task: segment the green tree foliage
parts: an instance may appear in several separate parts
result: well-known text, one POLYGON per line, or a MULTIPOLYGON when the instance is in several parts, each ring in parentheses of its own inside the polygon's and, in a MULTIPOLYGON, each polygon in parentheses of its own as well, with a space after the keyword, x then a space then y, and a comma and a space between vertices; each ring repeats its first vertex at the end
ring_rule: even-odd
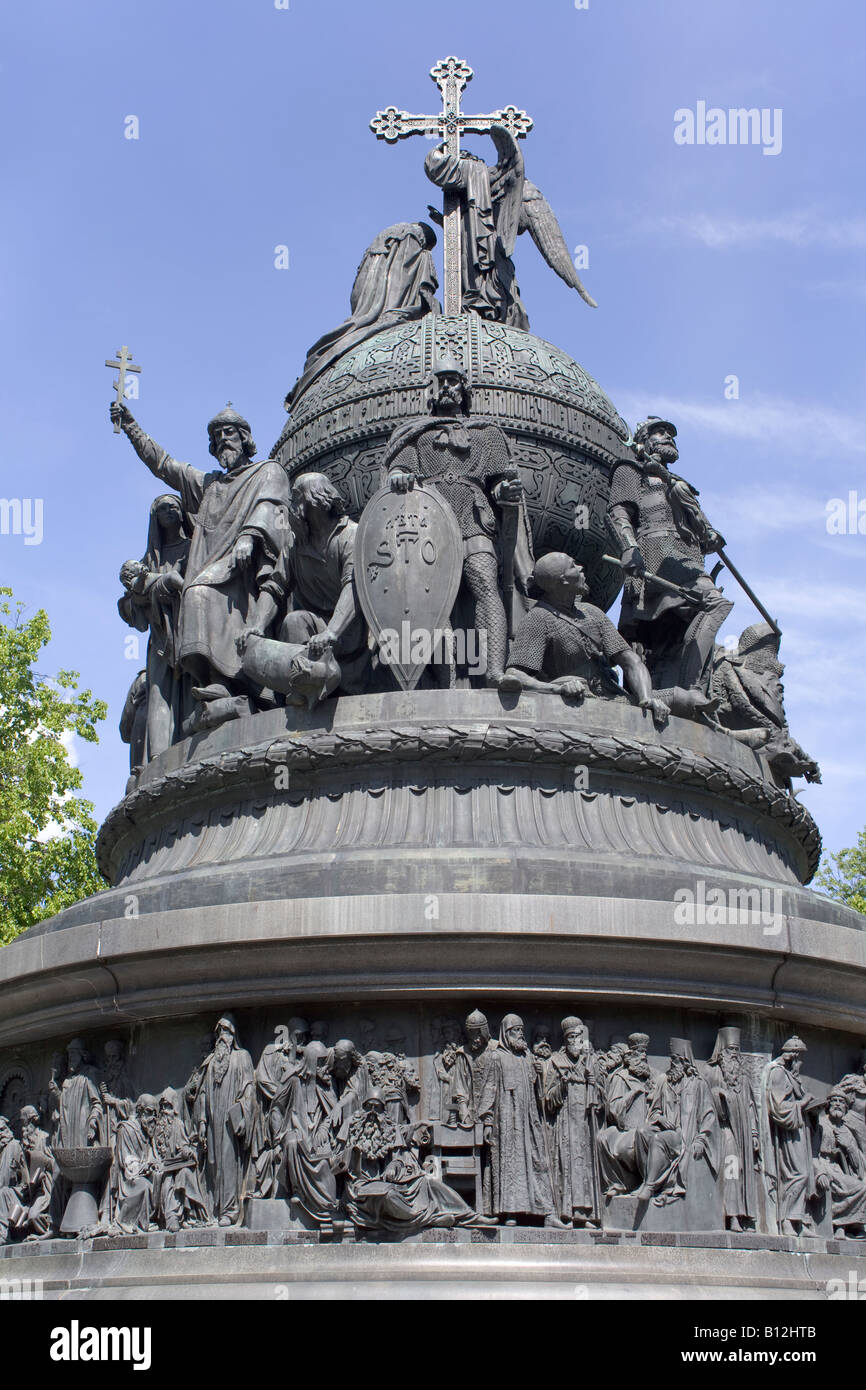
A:
POLYGON ((814 882, 814 886, 824 891, 831 897, 866 915, 866 828, 859 833, 857 846, 824 856, 814 882))
POLYGON ((0 587, 0 945, 8 943, 23 930, 106 886, 97 868, 94 849, 97 828, 91 803, 75 796, 83 778, 68 756, 67 743, 71 733, 91 743, 98 742, 96 723, 106 717, 107 705, 87 691, 78 692, 78 673, 64 670, 51 679, 39 674, 33 666, 51 636, 47 614, 41 610, 25 621, 23 604, 14 601, 11 589, 0 587))

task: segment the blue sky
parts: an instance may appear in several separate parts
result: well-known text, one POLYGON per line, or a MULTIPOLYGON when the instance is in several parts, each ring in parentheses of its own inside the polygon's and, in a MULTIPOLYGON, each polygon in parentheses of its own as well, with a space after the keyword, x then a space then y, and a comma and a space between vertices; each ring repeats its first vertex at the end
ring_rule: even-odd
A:
MULTIPOLYGON (((127 630, 115 613, 119 562, 143 552, 154 481, 107 421, 111 375, 102 362, 127 342, 143 367, 135 415, 178 458, 206 462, 205 421, 230 398, 251 420, 260 450, 267 452, 285 421, 282 402, 312 341, 346 316, 352 278, 365 245, 387 223, 423 217, 431 190, 422 170, 423 141, 386 146, 369 133, 369 117, 387 104, 427 112, 438 95, 426 73, 436 60, 454 52, 475 68, 465 107, 484 111, 514 102, 536 121, 525 147, 528 173, 554 205, 569 243, 590 248, 584 279, 600 306, 592 312, 559 283, 524 237, 516 253, 520 286, 535 332, 570 352, 598 379, 631 426, 650 409, 680 424, 681 471, 695 483, 733 558, 783 626, 788 714, 794 734, 824 767, 824 785, 802 790, 832 849, 851 843, 866 819, 863 685, 865 536, 827 534, 825 504, 854 490, 866 499, 863 321, 866 297, 862 72, 866 58, 866 9, 856 0, 819 6, 799 0, 593 0, 581 11, 571 1, 443 0, 428 8, 389 0, 292 0, 285 11, 269 0, 149 0, 145 3, 43 1, 7 9, 0 45, 0 149, 5 211, 0 232, 2 495, 44 499, 43 543, 0 534, 0 576, 31 608, 46 607, 55 633, 43 670, 72 666, 111 707, 99 747, 79 749, 86 790, 102 817, 123 792, 128 757, 115 728, 135 663, 124 658, 127 630), (782 152, 768 157, 759 146, 675 144, 675 111, 707 106, 782 109, 782 152), (290 270, 274 269, 274 247, 289 246, 290 270), (124 139, 126 116, 139 117, 139 140, 124 139), (725 399, 725 377, 739 377, 739 399, 725 399)), ((734 634, 757 616, 743 598, 725 628, 734 634)))

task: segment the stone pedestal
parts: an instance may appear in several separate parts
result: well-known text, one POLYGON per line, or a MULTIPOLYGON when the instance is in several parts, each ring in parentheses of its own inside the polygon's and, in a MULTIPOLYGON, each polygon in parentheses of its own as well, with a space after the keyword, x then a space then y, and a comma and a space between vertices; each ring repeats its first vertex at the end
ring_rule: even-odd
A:
MULTIPOLYGON (((11 1074, 24 1059, 35 1090, 46 1086, 52 1055, 74 1032, 93 1046, 121 1033, 138 1089, 182 1088, 202 1055, 202 1038, 222 1010, 235 1012, 241 1042, 255 1057, 294 1012, 321 1022, 329 1043, 348 1036, 364 1052, 406 1053, 419 1078, 408 1102, 416 1119, 446 1120, 434 1067, 442 1021, 482 1008, 493 1026, 510 1010, 557 1033, 560 1017, 579 1012, 594 1047, 605 1048, 637 1029, 650 1034, 650 1065, 663 1070, 670 1036, 689 1038, 703 1066, 721 1025, 737 1023, 754 1085, 781 1041, 796 1029, 809 1046, 803 1077, 818 1096, 855 1065, 861 1043, 866 955, 862 918, 803 887, 819 853, 818 833, 803 806, 775 784, 759 755, 708 728, 674 718, 663 732, 636 707, 595 700, 571 706, 552 693, 505 698, 488 691, 422 691, 334 700, 312 713, 278 710, 235 721, 178 745, 152 763, 103 827, 99 855, 113 886, 28 933, 0 953, 0 1067, 11 1074)), ((350 1227, 324 1244, 280 1202, 249 1202, 241 1230, 151 1235, 137 1252, 92 1243, 79 1273, 72 1247, 10 1248, 4 1257, 39 1269, 57 1291, 210 1297, 287 1280, 301 1297, 371 1287, 396 1292, 540 1290, 586 1282, 592 1296, 668 1296, 670 1290, 704 1288, 709 1296, 820 1296, 820 1284, 861 1247, 822 1241, 819 1277, 806 1239, 777 1242, 771 1202, 765 1230, 737 1240, 723 1229, 719 1192, 658 1208, 621 1197, 608 1204, 601 1233, 520 1226, 491 1232, 429 1231, 406 1242, 354 1241, 350 1227)))

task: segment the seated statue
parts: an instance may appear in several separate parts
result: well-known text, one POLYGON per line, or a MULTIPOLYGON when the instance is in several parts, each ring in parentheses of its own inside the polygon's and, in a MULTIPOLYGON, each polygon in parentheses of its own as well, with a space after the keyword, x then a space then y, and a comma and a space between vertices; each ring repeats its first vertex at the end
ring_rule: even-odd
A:
POLYGON ((500 689, 552 691, 580 700, 587 696, 628 699, 611 670, 612 664, 622 667, 627 688, 641 708, 648 709, 659 723, 667 720, 669 708, 652 690, 650 675, 645 665, 601 610, 584 600, 589 590, 582 567, 564 553, 554 552, 538 560, 530 589, 539 600, 521 619, 510 646, 506 676, 500 689))
POLYGON ((600 1175, 607 1199, 623 1195, 635 1195, 642 1201, 661 1197, 683 1151, 682 1133, 678 1127, 663 1129, 656 1122, 656 1101, 663 1078, 651 1069, 647 1056, 649 1037, 645 1034, 632 1034, 629 1038, 629 1049, 622 1064, 610 1074, 605 1087, 605 1107, 607 1123, 596 1136, 600 1175))
POLYGON ((685 1196, 696 1165, 703 1162, 714 1183, 720 1167, 720 1149, 718 1129, 712 1095, 706 1081, 698 1071, 690 1041, 677 1038, 669 1042, 670 1061, 668 1069, 660 1078, 652 1098, 647 1117, 648 1126, 656 1132, 656 1141, 652 1145, 643 1184, 636 1195, 640 1198, 652 1197, 656 1205, 665 1205, 685 1196))
POLYGON ((373 1088, 349 1124, 346 1158, 348 1170, 345 1200, 346 1212, 356 1227, 407 1235, 429 1227, 488 1226, 497 1224, 492 1219, 480 1216, 449 1186, 424 1171, 411 1142, 412 1133, 385 1116, 385 1102, 382 1094, 373 1088))
POLYGON ((856 1238, 866 1235, 866 1160, 860 1148, 857 1135, 847 1122, 849 1104, 846 1092, 838 1086, 828 1095, 825 1112, 819 1118, 818 1127, 820 1140, 818 1157, 815 1161, 817 1190, 830 1193, 834 1234, 856 1238))
POLYGON ((122 1233, 147 1232, 152 1218, 154 1181, 159 1163, 152 1144, 158 1104, 157 1098, 150 1094, 143 1094, 136 1100, 134 1112, 117 1125, 111 1174, 112 1205, 114 1213, 112 1226, 115 1231, 122 1233))
POLYGON ((199 1152, 182 1119, 180 1096, 174 1088, 167 1087, 158 1099, 158 1112, 153 1131, 152 1147, 158 1166, 155 1173, 153 1188, 154 1213, 160 1226, 170 1232, 177 1232, 181 1227, 211 1225, 207 1201, 201 1182, 199 1152))
POLYGON ((247 626, 239 641, 246 677, 287 697, 287 703, 311 707, 340 687, 345 693, 361 693, 367 686, 370 664, 366 625, 358 607, 354 581, 354 549, 357 525, 348 518, 342 498, 324 474, 310 473, 297 477, 292 486, 289 516, 291 529, 274 570, 264 584, 247 626))

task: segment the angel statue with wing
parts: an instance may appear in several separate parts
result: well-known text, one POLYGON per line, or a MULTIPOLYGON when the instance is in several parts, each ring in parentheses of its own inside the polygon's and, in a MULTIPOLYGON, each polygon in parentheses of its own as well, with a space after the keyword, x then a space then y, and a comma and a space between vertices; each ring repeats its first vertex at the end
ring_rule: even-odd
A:
MULTIPOLYGON (((525 177, 524 162, 518 142, 505 126, 494 125, 490 132, 500 158, 495 166, 488 166, 482 158, 462 150, 454 157, 443 143, 430 151, 425 160, 425 171, 434 184, 460 199, 462 218, 461 256, 463 308, 485 318, 528 331, 529 320, 519 294, 512 257, 517 236, 527 230, 549 266, 593 308, 597 302, 589 295, 578 276, 554 212, 538 188, 525 177)), ((442 216, 431 206, 429 215, 441 224, 442 216)))

